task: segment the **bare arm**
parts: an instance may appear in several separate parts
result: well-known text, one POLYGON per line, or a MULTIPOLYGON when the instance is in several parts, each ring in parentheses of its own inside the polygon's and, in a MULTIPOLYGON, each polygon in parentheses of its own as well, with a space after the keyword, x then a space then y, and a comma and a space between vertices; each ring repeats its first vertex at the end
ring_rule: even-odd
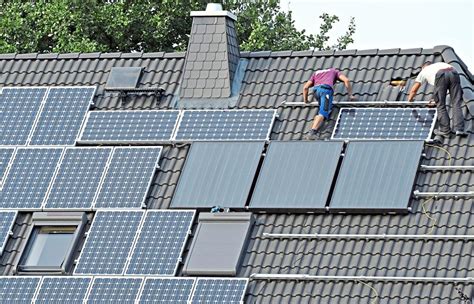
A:
POLYGON ((340 81, 344 82, 344 84, 347 90, 349 97, 350 100, 354 100, 355 98, 356 97, 352 95, 352 87, 350 81, 344 74, 340 74, 338 78, 340 81))
POLYGON ((413 101, 415 96, 421 85, 421 83, 419 82, 415 82, 413 86, 411 87, 408 98, 408 101, 411 102, 413 101))
POLYGON ((308 103, 308 97, 309 87, 310 89, 313 85, 313 82, 311 81, 307 81, 304 86, 303 90, 303 94, 304 102, 307 103, 308 103))

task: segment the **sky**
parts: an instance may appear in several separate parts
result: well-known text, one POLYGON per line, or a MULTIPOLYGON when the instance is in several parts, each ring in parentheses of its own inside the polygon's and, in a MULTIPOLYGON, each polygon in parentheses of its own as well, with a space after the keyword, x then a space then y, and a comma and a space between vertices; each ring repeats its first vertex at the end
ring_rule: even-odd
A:
POLYGON ((280 0, 281 8, 286 11, 290 9, 293 13, 294 24, 299 30, 304 29, 311 34, 318 34, 321 22, 320 15, 325 12, 336 15, 341 19, 330 32, 331 39, 330 44, 334 43, 337 37, 345 33, 351 16, 355 17, 356 27, 356 32, 353 37, 355 42, 347 47, 351 49, 421 48, 431 48, 437 45, 448 45, 452 47, 468 67, 470 71, 474 74, 474 0, 344 0, 280 0))

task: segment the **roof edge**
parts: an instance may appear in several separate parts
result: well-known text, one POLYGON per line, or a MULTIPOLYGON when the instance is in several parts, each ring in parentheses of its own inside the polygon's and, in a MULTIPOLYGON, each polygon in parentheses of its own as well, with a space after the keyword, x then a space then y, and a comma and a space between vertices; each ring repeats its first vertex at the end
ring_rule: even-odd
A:
POLYGON ((46 60, 69 59, 135 59, 144 58, 151 59, 174 58, 184 58, 186 53, 184 52, 149 52, 145 53, 141 52, 106 52, 76 53, 78 52, 70 53, 39 53, 12 53, 0 54, 0 60, 46 60))

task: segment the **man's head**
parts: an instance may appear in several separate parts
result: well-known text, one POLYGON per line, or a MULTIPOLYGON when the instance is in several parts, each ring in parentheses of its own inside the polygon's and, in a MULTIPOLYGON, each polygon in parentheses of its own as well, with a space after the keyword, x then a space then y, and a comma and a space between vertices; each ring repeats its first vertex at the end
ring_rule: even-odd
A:
POLYGON ((424 63, 423 64, 421 67, 421 69, 423 69, 428 66, 432 64, 432 62, 431 61, 427 61, 424 63))

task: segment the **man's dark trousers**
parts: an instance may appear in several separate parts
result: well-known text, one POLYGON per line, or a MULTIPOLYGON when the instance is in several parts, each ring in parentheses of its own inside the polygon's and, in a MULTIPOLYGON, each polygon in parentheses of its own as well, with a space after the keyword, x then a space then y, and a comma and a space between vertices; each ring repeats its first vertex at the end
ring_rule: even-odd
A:
POLYGON ((454 131, 464 131, 464 117, 462 111, 462 90, 460 84, 460 78, 457 72, 453 69, 447 69, 445 70, 440 70, 436 75, 433 96, 437 106, 438 116, 439 131, 443 133, 449 133, 451 130, 449 116, 446 107, 446 99, 447 91, 449 90, 451 101, 453 120, 453 127, 454 131))

